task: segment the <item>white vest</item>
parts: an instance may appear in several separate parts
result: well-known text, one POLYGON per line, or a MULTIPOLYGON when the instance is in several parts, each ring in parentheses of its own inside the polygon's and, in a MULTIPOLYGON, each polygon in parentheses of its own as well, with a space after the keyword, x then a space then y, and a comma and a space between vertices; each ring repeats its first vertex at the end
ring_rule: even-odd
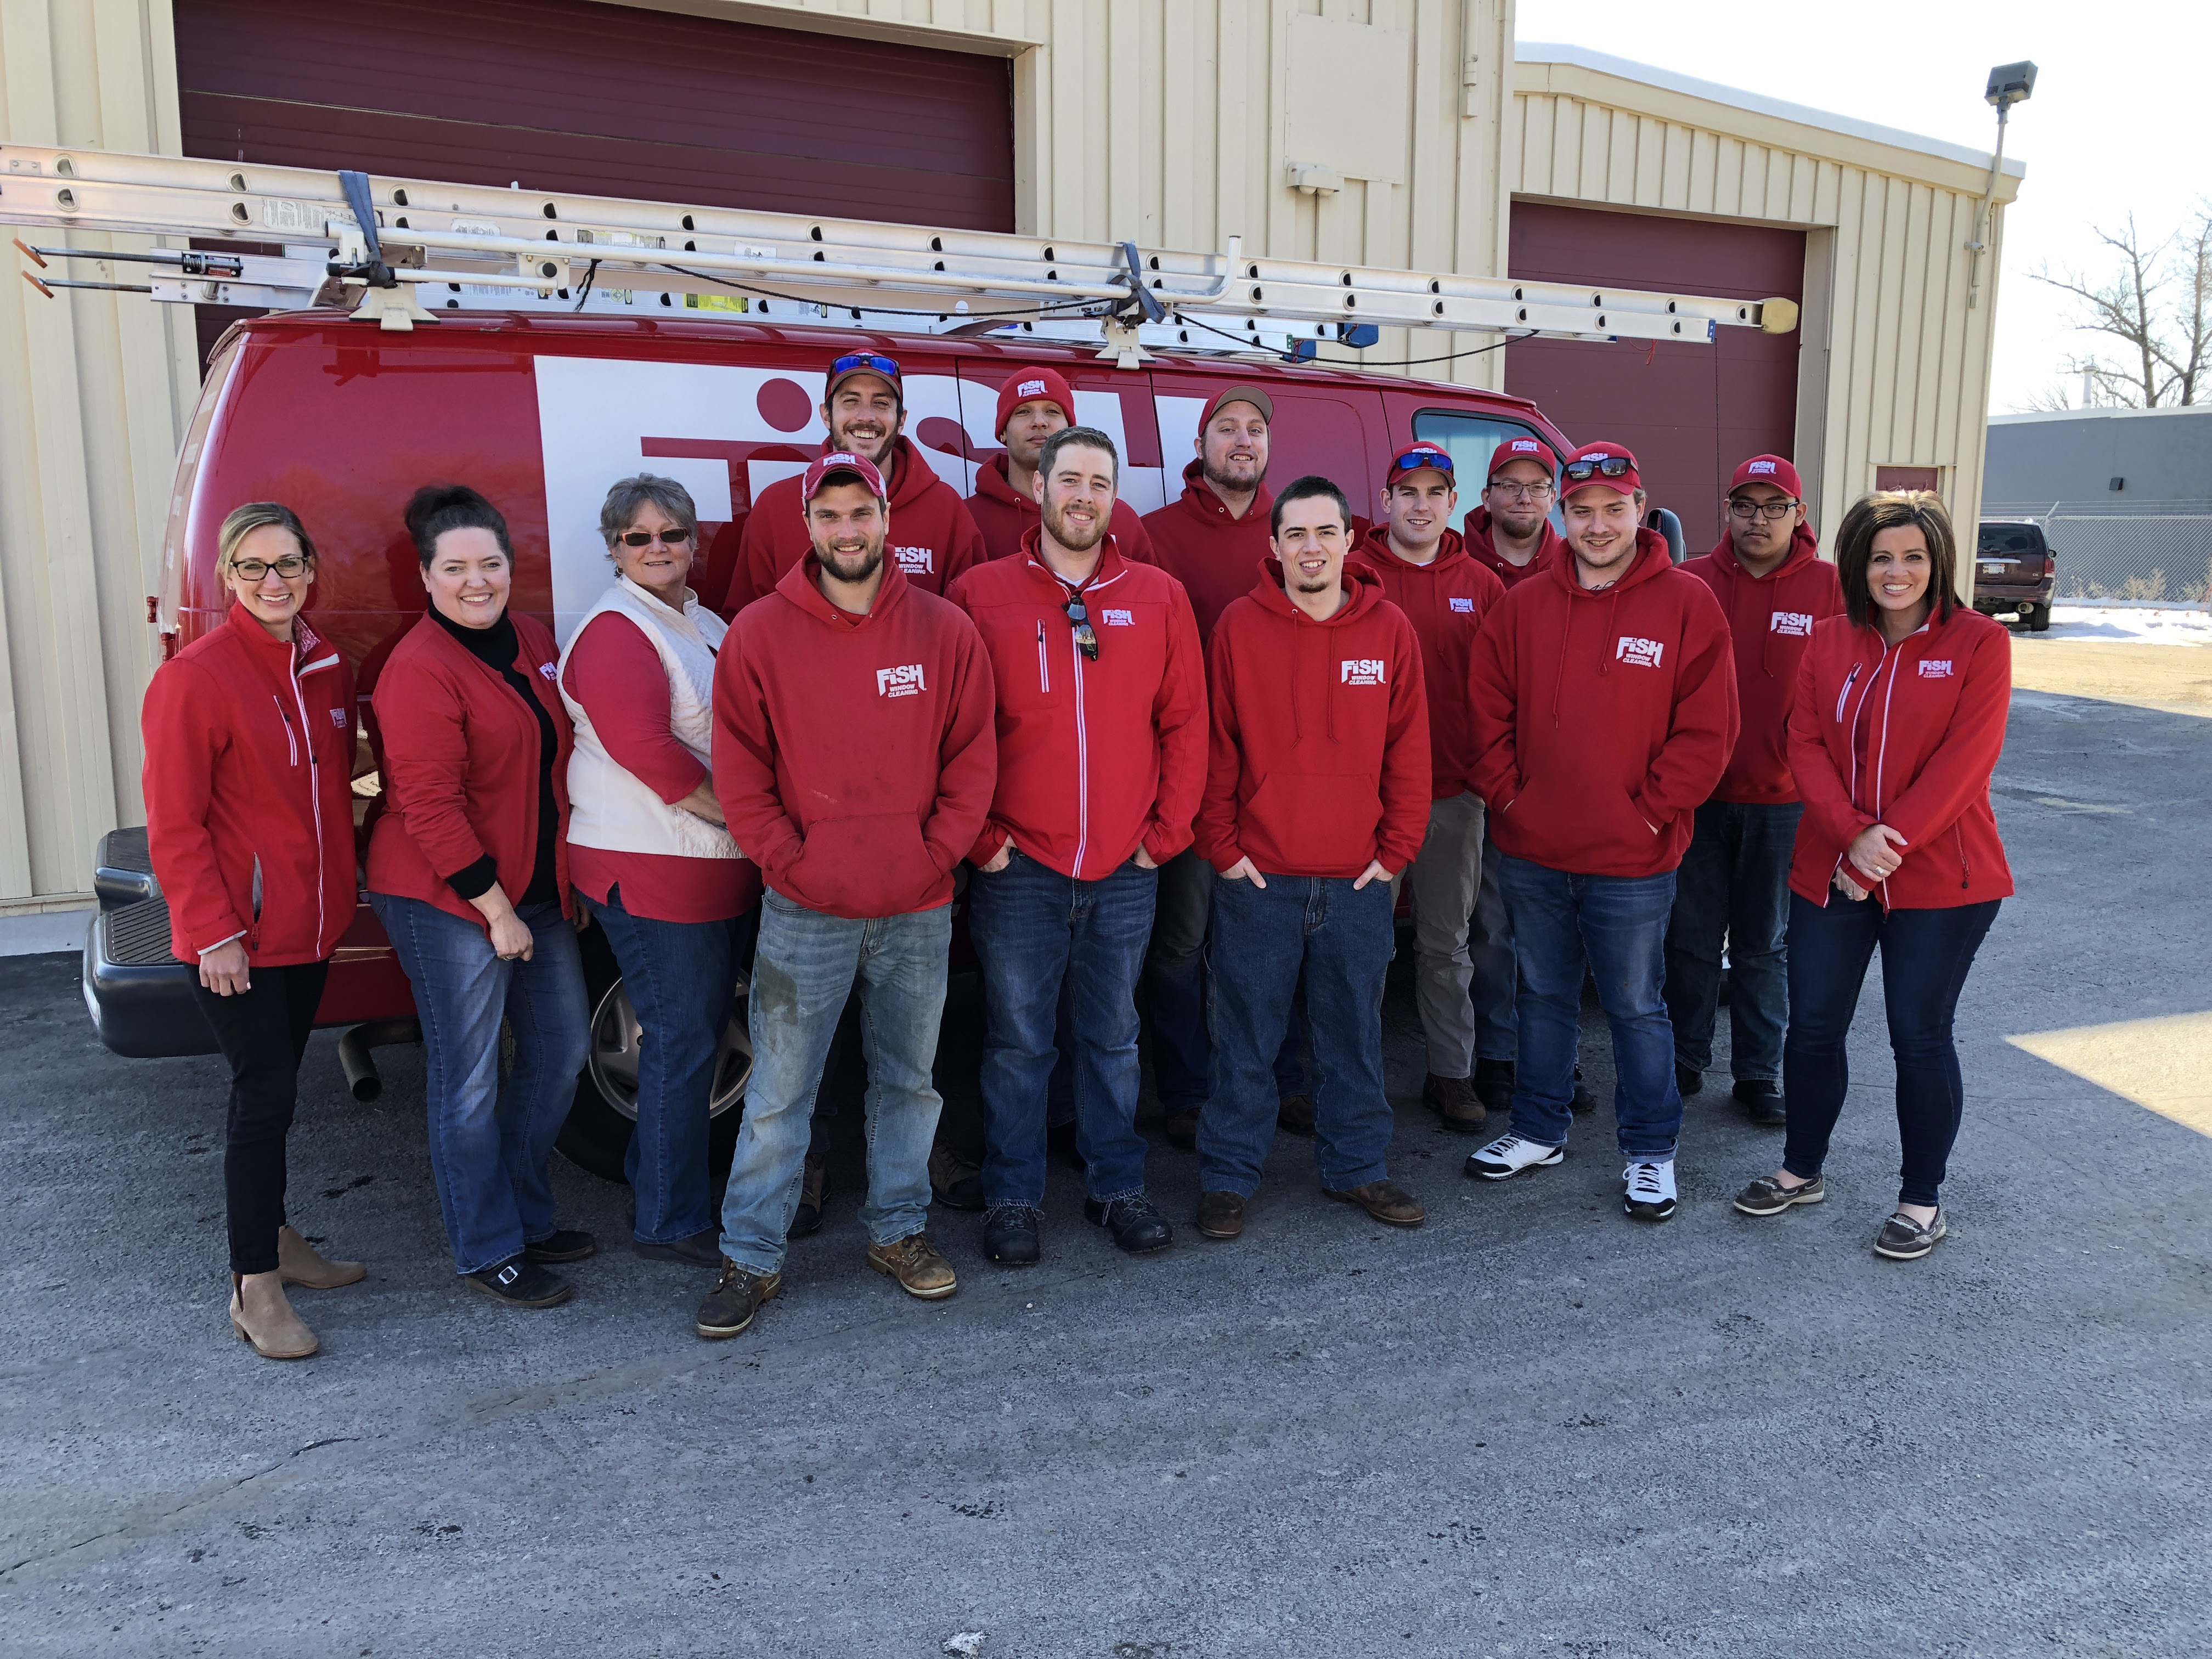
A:
POLYGON ((617 576, 571 635, 561 656, 559 684, 575 732, 567 779, 571 806, 568 841, 573 845, 628 853, 733 860, 742 855, 727 830, 663 802, 658 793, 610 755, 584 708, 568 691, 565 675, 569 655, 586 628, 604 613, 618 613, 634 623, 659 653, 670 692, 672 734, 711 773, 712 694, 716 651, 726 633, 726 625, 686 591, 683 611, 674 611, 625 577, 617 576))

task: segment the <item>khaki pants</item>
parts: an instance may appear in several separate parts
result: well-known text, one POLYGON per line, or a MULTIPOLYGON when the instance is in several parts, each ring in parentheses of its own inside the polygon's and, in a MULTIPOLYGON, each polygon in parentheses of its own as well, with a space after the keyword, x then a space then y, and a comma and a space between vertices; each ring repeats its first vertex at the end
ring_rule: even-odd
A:
POLYGON ((1476 1022, 1470 991, 1474 972, 1469 949, 1469 930, 1481 882, 1485 807, 1478 796, 1467 792, 1432 802, 1429 825, 1419 856, 1394 882, 1394 904, 1400 884, 1409 884, 1413 921, 1417 1003, 1427 1041, 1429 1073, 1445 1079, 1470 1077, 1476 1052, 1476 1022))

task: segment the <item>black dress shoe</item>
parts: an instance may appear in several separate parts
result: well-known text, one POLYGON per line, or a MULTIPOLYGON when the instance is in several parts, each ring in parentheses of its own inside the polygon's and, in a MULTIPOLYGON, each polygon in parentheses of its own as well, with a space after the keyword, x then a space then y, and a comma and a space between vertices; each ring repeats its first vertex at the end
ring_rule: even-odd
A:
POLYGON ((1041 1212, 1036 1208, 1020 1205, 995 1206, 987 1210, 983 1224, 983 1244, 986 1255, 997 1264, 1011 1266, 1035 1265, 1041 1260, 1041 1212))
POLYGON ((1487 1111, 1503 1114, 1509 1113, 1516 1079, 1516 1066, 1515 1060, 1480 1058, 1476 1060, 1473 1079, 1475 1093, 1487 1111))
POLYGON ((594 1236, 580 1230, 560 1229, 540 1241, 526 1244, 523 1255, 532 1261, 565 1263, 584 1260, 596 1254, 597 1246, 594 1236))
POLYGON ((1702 1069, 1688 1066, 1678 1060, 1674 1065, 1675 1078, 1679 1093, 1686 1098, 1698 1093, 1702 1091, 1704 1073, 1702 1069))
POLYGON ((1105 1204, 1086 1199, 1085 1208, 1085 1220, 1104 1227, 1118 1248, 1128 1254, 1150 1253, 1168 1248, 1172 1243, 1172 1228, 1147 1197, 1140 1194, 1115 1199, 1105 1204))
POLYGON ((721 1261, 719 1229, 709 1229, 691 1236, 664 1243, 633 1242, 633 1249, 638 1256, 650 1260, 674 1261, 702 1267, 718 1267, 721 1261))
POLYGON ((1778 1085, 1771 1080, 1752 1079, 1735 1082, 1733 1091, 1734 1097, 1746 1108, 1750 1121, 1754 1126, 1768 1127, 1786 1127, 1788 1121, 1784 1099, 1778 1085))
POLYGON ((564 1278, 526 1260, 525 1256, 516 1256, 499 1265, 464 1276, 468 1283, 510 1306, 523 1309, 543 1309, 566 1302, 573 1294, 573 1285, 564 1278))

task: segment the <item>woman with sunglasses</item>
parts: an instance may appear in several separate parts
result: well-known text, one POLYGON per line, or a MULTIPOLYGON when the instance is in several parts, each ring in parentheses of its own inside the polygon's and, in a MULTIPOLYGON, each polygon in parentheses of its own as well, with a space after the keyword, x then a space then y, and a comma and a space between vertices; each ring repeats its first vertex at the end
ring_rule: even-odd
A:
POLYGON ((234 1329, 264 1358, 295 1360, 317 1352, 319 1341, 288 1303, 285 1284, 331 1288, 364 1278, 362 1263, 325 1261, 286 1219, 286 1139, 295 1111, 297 1076, 335 947, 356 909, 349 779, 354 750, 352 678, 344 659, 301 617, 317 571, 314 548, 299 519, 287 506, 263 501, 237 507, 218 532, 218 573, 233 601, 228 619, 156 671, 143 703, 144 787, 151 863, 169 906, 173 953, 198 968, 194 993, 232 1073, 223 1158, 234 1329))
POLYGON ((1991 808, 1989 783, 2003 746, 2009 700, 2009 641, 2004 628, 1955 599, 1956 541, 1941 501, 1925 491, 1865 496, 1847 513, 1838 535, 1838 567, 1846 613, 1814 623, 1787 730, 1790 767, 1804 801, 1791 872, 1788 951, 1789 1028, 1784 1052, 1788 1137, 1780 1170, 1753 1182, 1734 1201, 1742 1213, 1765 1217, 1825 1199, 1824 1162, 1848 1086, 1846 1039, 1871 956, 1880 948, 1903 1158, 1898 1205, 1874 1242, 1876 1254, 1899 1261, 1926 1256, 1948 1231, 1938 1194, 1962 1115, 1963 1083, 1952 1029, 1957 1002, 1978 948, 2014 886, 1991 808))
POLYGON ((386 806, 373 831, 368 860, 369 897, 410 981, 422 1023, 431 1160, 456 1269, 466 1281, 513 1308, 545 1308, 568 1300, 574 1287, 543 1264, 581 1261, 597 1249, 589 1233, 556 1227, 548 1164, 586 1054, 587 1011, 576 932, 588 915, 572 897, 564 848, 571 725, 556 686, 555 642, 544 623, 510 611, 515 556, 504 517, 482 495, 462 485, 434 485, 416 491, 404 513, 430 605, 386 662, 374 693, 386 806), (501 1099, 501 1022, 514 1032, 515 1058, 501 1099))
POLYGON ((607 494, 599 522, 616 577, 574 634, 562 658, 560 688, 576 733, 567 774, 571 809, 568 836, 571 880, 592 903, 617 959, 641 1027, 636 1122, 624 1165, 635 1195, 635 1249, 645 1257, 714 1267, 720 1261, 708 1165, 709 1112, 722 1036, 732 1014, 734 981, 761 890, 760 875, 728 833, 711 781, 712 681, 726 627, 686 586, 697 545, 696 511, 688 490, 673 480, 643 473, 618 481, 607 494))

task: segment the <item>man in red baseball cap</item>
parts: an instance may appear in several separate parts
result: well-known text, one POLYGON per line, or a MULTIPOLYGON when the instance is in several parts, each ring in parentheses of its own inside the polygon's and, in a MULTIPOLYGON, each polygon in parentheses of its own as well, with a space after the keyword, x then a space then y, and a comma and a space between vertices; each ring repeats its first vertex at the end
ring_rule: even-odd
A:
POLYGON ((942 1104, 930 1081, 945 994, 954 871, 976 842, 990 808, 995 779, 994 695, 989 660, 975 629, 958 607, 912 583, 889 556, 885 482, 870 457, 840 451, 818 458, 799 483, 811 548, 768 595, 740 613, 725 637, 714 681, 714 784, 731 830, 766 880, 749 1017, 754 1067, 722 1212, 722 1271, 694 1322, 701 1337, 735 1336, 779 1291, 823 1065, 848 998, 857 986, 870 1036, 868 1264, 921 1299, 941 1299, 957 1291, 955 1272, 926 1238, 932 1146, 942 1104))
MULTIPOLYGON (((886 555, 908 581, 930 593, 941 595, 952 580, 986 556, 981 537, 960 494, 938 475, 902 433, 906 418, 899 364, 879 352, 859 349, 837 356, 829 367, 820 416, 829 432, 822 452, 859 455, 877 468, 887 487, 890 519, 886 555)), ((767 595, 811 550, 806 506, 799 478, 773 483, 758 495, 740 532, 738 552, 724 603, 726 617, 767 595)))
POLYGON ((1547 559, 1560 555, 1565 545, 1547 519, 1554 502, 1556 458, 1545 441, 1524 433, 1501 441, 1491 458, 1480 503, 1466 515, 1464 532, 1468 554, 1495 573, 1508 589, 1540 570, 1547 559))
MULTIPOLYGON (((1460 534, 1448 527, 1459 500, 1452 456, 1440 445, 1419 441, 1395 455, 1386 469, 1381 519, 1357 544, 1350 562, 1377 577, 1383 596, 1407 617, 1420 644, 1431 748, 1431 804, 1421 851, 1399 878, 1410 888, 1413 916, 1417 1000, 1429 1050, 1423 1098, 1448 1129, 1471 1133, 1480 1129, 1486 1115, 1474 1075, 1481 1062, 1468 931, 1482 880, 1483 805, 1466 781, 1472 758, 1468 689, 1471 652, 1480 623, 1505 595, 1498 578, 1469 556, 1460 534)), ((1486 1000, 1511 1000, 1514 989, 1510 957, 1500 985, 1486 988, 1486 1000)), ((1510 1068, 1513 1049, 1500 1042, 1496 1054, 1510 1068)))
POLYGON ((1666 949, 1666 997, 1674 1031, 1677 1086, 1685 1096, 1698 1092, 1711 1061, 1724 941, 1729 963, 1732 1093, 1756 1125, 1780 1127, 1787 1122, 1779 1081, 1788 1011, 1785 933, 1789 912, 1788 877, 1802 805, 1789 766, 1786 729, 1799 667, 1818 620, 1844 610, 1835 566, 1820 558, 1796 469, 1787 458, 1766 453, 1748 459, 1736 469, 1725 504, 1727 527, 1714 550, 1680 567, 1711 587, 1729 623, 1742 727, 1719 786, 1695 813, 1695 831, 1680 869, 1666 949))
POLYGON ((1624 446, 1600 441, 1577 451, 1561 470, 1567 554, 1510 592, 1477 640, 1473 673, 1474 782, 1488 807, 1519 970, 1519 1057, 1510 1132, 1472 1156, 1467 1173, 1495 1181, 1560 1162, 1570 1128, 1580 999, 1586 969, 1592 970, 1613 1035, 1618 1142, 1625 1158, 1624 1210, 1635 1219, 1666 1221, 1677 1206, 1674 1164, 1682 1109, 1673 1071, 1674 1041, 1662 992, 1664 938, 1680 862, 1691 838, 1694 812, 1718 783, 1736 736, 1735 688, 1727 624, 1708 586, 1674 568, 1663 537, 1639 526, 1645 501, 1634 456, 1624 446))
MULTIPOLYGON (((984 542, 987 557, 993 560, 1020 555, 1026 534, 1042 522, 1037 468, 1043 444, 1055 433, 1075 424, 1076 398, 1063 375, 1048 367, 1036 365, 1014 368, 1000 390, 994 432, 1006 449, 977 470, 975 492, 966 504, 984 542)), ((1110 531, 1119 556, 1127 562, 1153 563, 1152 548, 1140 516, 1127 501, 1115 501, 1110 531)))

